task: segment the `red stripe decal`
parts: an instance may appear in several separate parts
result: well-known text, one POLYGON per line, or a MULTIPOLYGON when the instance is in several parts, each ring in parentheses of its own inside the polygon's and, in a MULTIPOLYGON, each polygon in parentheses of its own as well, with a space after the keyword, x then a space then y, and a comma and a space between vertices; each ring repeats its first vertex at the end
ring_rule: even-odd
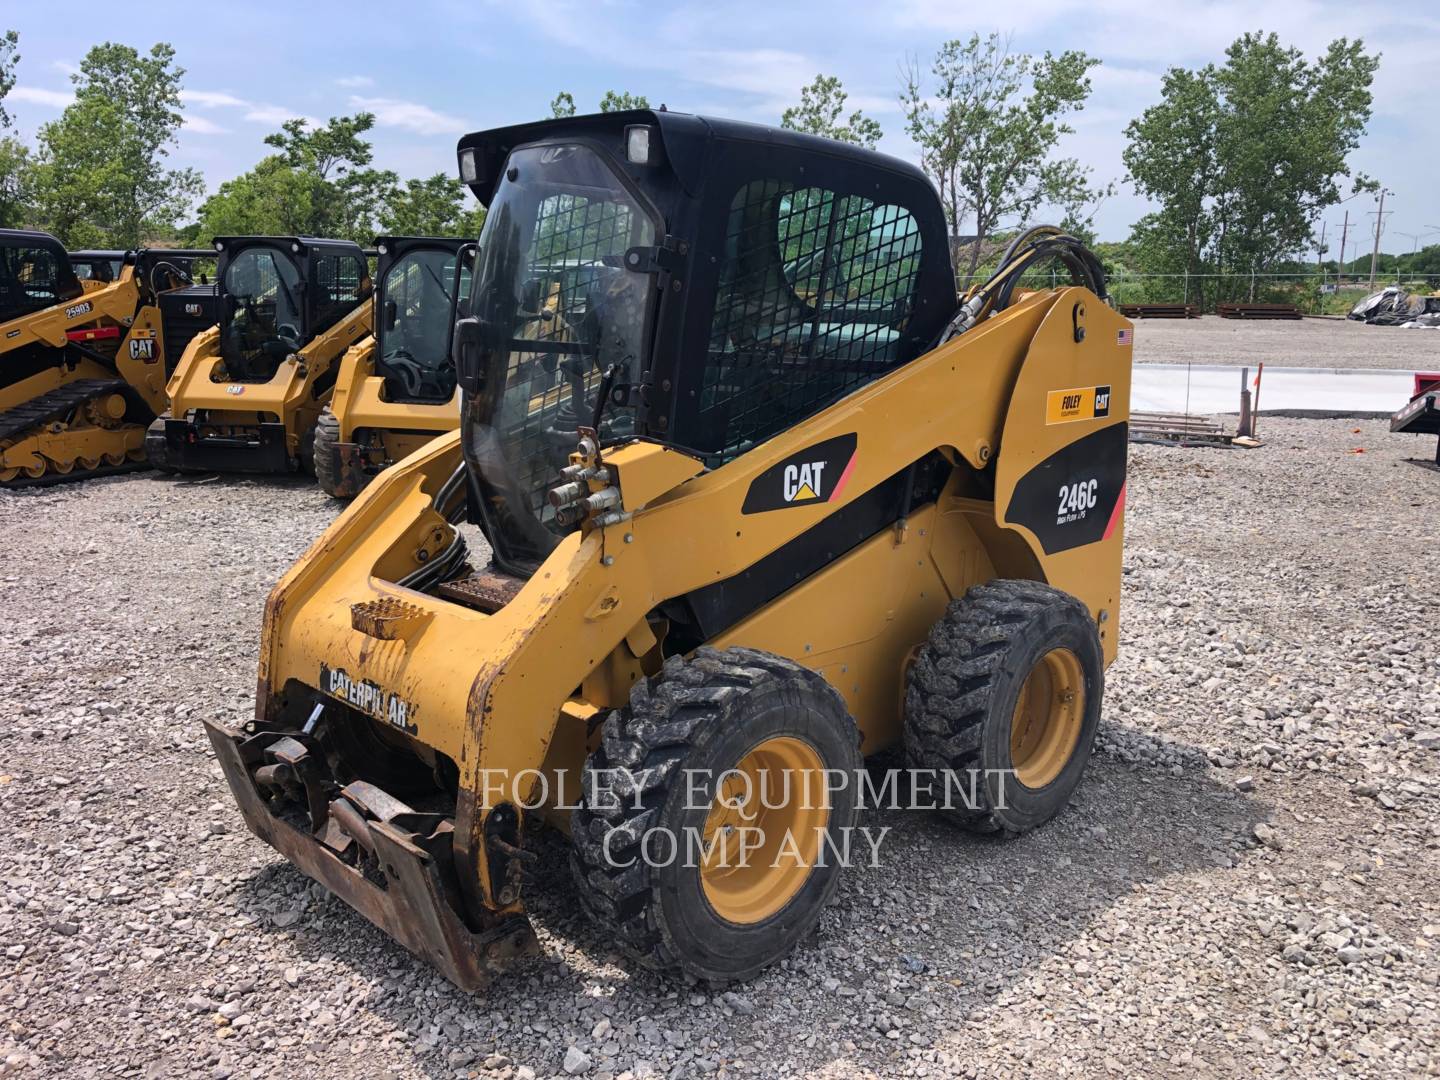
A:
POLYGON ((67 331, 67 339, 74 341, 81 341, 117 338, 121 336, 121 327, 101 327, 97 328, 67 331))
POLYGON ((1127 485, 1123 485, 1102 538, 1102 540, 1109 540, 1122 519, 1126 500, 1127 485))
POLYGON ((834 502, 839 498, 849 479, 853 471, 858 456, 858 452, 852 454, 841 476, 827 502, 834 502))

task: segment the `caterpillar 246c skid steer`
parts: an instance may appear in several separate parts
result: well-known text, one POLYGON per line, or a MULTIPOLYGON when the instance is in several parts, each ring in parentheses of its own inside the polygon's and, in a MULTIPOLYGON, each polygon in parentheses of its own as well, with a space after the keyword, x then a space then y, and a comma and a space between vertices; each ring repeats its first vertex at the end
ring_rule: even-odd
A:
POLYGON ((1102 268, 1075 239, 1042 227, 1015 240, 994 276, 957 299, 943 214, 931 184, 910 164, 817 137, 660 111, 560 119, 470 135, 459 142, 460 176, 488 207, 468 311, 454 330, 462 426, 379 475, 277 585, 266 606, 255 718, 240 728, 208 723, 211 740, 250 829, 467 989, 533 943, 521 895, 529 832, 546 820, 569 832, 579 900, 639 962, 714 982, 745 978, 786 954, 814 925, 846 862, 867 850, 850 832, 866 795, 861 759, 898 744, 943 811, 968 828, 1010 834, 1041 824, 1065 805, 1086 766, 1117 641, 1132 329, 1107 303, 1102 268), (1022 272, 1059 262, 1076 284, 1022 292, 1022 272), (464 532, 483 530, 490 560, 469 565, 464 532))
POLYGON ((357 494, 374 475, 438 435, 458 428, 460 394, 450 353, 450 338, 457 298, 468 290, 476 245, 461 238, 379 237, 374 241, 378 257, 375 298, 376 332, 348 351, 343 358, 330 402, 319 418, 314 445, 315 474, 321 487, 333 496, 347 498, 357 494))
POLYGON ((251 236, 215 238, 220 311, 218 327, 194 339, 167 385, 171 411, 152 424, 144 444, 150 463, 162 471, 228 471, 262 473, 312 471, 315 424, 332 393, 344 351, 372 332, 371 282, 364 252, 353 242, 312 238, 251 236))
POLYGON ((144 467, 145 427, 164 409, 168 359, 217 313, 213 290, 188 286, 191 258, 206 252, 155 250, 105 253, 102 272, 81 280, 59 240, 40 232, 0 230, 0 486, 10 487, 53 483, 144 467))

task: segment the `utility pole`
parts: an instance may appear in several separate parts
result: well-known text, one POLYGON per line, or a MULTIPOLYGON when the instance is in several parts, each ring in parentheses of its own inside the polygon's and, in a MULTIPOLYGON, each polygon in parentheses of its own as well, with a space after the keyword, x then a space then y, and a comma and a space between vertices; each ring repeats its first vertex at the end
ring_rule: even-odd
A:
POLYGON ((1343 282, 1343 277, 1345 266, 1345 259, 1346 245, 1348 237, 1348 208, 1345 212, 1344 223, 1342 227, 1342 237, 1340 249, 1340 258, 1339 267, 1337 275, 1337 289, 1343 282))
POLYGON ((1379 193, 1379 209, 1375 212, 1376 222, 1370 267, 1370 276, 1369 287, 1373 291, 1375 287, 1381 234, 1383 229, 1384 203, 1388 190, 1382 187, 1379 193))
POLYGON ((1317 249, 1317 274, 1320 278, 1320 282, 1323 287, 1325 274, 1324 275, 1323 261, 1325 249, 1326 231, 1327 223, 1322 220, 1322 230, 1317 249))

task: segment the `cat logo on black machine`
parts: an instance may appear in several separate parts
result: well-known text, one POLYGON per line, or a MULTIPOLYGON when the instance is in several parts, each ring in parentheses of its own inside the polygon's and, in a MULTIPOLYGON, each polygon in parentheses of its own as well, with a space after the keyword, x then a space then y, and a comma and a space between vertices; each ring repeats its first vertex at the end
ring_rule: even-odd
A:
POLYGON ((791 455, 763 472, 751 483, 742 507, 742 514, 751 514, 833 501, 838 498, 848 482, 856 460, 857 436, 852 433, 820 442, 791 455))

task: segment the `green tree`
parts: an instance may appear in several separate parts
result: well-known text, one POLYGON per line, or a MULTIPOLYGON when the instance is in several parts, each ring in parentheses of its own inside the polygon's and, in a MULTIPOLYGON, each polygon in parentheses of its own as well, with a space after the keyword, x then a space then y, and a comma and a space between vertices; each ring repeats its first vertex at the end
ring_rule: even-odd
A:
POLYGON ((0 228, 22 228, 30 221, 30 173, 31 165, 27 147, 17 139, 4 135, 0 140, 0 228))
MULTIPOLYGON (((603 113, 636 109, 646 109, 650 107, 647 97, 622 91, 607 90, 599 102, 598 111, 603 113)), ((574 96, 567 91, 560 91, 551 102, 551 118, 565 118, 577 115, 577 108, 574 96)))
POLYGON ((179 221, 204 187, 196 171, 168 169, 164 166, 182 120, 179 96, 184 69, 175 64, 173 47, 159 42, 143 57, 131 46, 107 43, 92 47, 73 76, 75 100, 58 119, 40 128, 34 195, 39 216, 67 245, 135 246, 149 240, 174 237, 179 221))
POLYGON ((800 105, 787 108, 782 115, 780 126, 784 128, 856 144, 873 150, 884 135, 878 122, 857 109, 846 120, 843 115, 847 96, 838 77, 819 74, 811 84, 802 88, 800 105))
POLYGON ((9 30, 0 36, 0 130, 10 129, 13 121, 4 107, 4 100, 17 81, 15 70, 20 58, 17 51, 19 38, 17 31, 9 30))
POLYGON ((255 235, 311 235, 317 214, 317 204, 323 205, 327 192, 324 180, 288 164, 278 155, 269 155, 250 171, 223 183, 201 206, 198 236, 203 243, 216 236, 255 235))
POLYGON ((306 235, 347 239, 366 244, 376 234, 381 214, 398 189, 399 181, 394 172, 372 168, 373 150, 365 136, 375 124, 374 114, 360 113, 350 117, 337 117, 314 129, 300 119, 284 122, 281 131, 267 136, 264 142, 278 151, 262 159, 252 170, 223 184, 200 208, 200 235, 306 235))
MULTIPOLYGON (((1041 206, 1058 206, 1073 227, 1086 224, 1085 210, 1110 191, 1091 187, 1088 170, 1073 159, 1056 156, 1059 140, 1074 130, 1061 118, 1083 108, 1092 88, 1088 72, 1100 62, 1076 50, 1037 58, 1010 52, 1007 42, 996 34, 944 43, 930 68, 937 85, 927 90, 916 62, 907 65, 901 95, 908 131, 920 149, 922 167, 937 184, 953 234, 971 223, 980 242, 991 236, 1004 218, 1025 226, 1041 206)), ((951 243, 957 264, 965 262, 964 280, 968 284, 981 258, 983 243, 971 243, 964 259, 958 235, 951 243)))
MULTIPOLYGON (((1124 161, 1137 191, 1160 206, 1136 224, 1134 238, 1142 267, 1151 273, 1243 273, 1270 268, 1308 248, 1316 217, 1340 199, 1340 182, 1351 175, 1347 159, 1362 137, 1371 112, 1371 85, 1380 57, 1364 53, 1363 42, 1338 39, 1312 64, 1296 49, 1283 47, 1276 35, 1245 34, 1228 48, 1225 63, 1192 70, 1173 68, 1164 77, 1161 100, 1128 125, 1124 161)), ((1374 187, 1363 175, 1354 180, 1354 191, 1374 187)), ((1235 285, 1226 295, 1248 285, 1235 285)))
POLYGON ((473 239, 478 237, 485 213, 484 207, 465 208, 469 192, 456 178, 445 173, 438 173, 426 179, 411 179, 395 190, 380 211, 381 232, 391 235, 441 236, 461 236, 473 239))
POLYGON ((599 103, 599 112, 604 113, 651 108, 645 96, 622 91, 607 90, 599 103))
MULTIPOLYGON (((0 229, 22 227, 29 219, 30 158, 27 147, 19 140, 7 134, 0 134, 0 229)), ((16 78, 15 70, 20 58, 17 51, 18 33, 12 30, 0 35, 0 133, 7 131, 12 125, 12 119, 4 107, 4 99, 15 84, 16 78)))

